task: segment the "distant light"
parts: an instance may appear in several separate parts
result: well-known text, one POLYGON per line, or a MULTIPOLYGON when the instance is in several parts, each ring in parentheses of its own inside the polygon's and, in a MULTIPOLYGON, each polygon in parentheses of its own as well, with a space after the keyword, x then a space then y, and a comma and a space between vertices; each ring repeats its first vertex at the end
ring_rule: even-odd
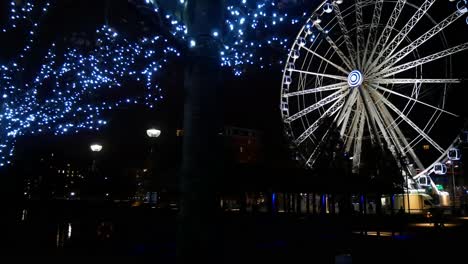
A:
POLYGON ((91 151, 96 152, 100 152, 102 150, 103 146, 99 144, 92 144, 90 147, 91 151))
POLYGON ((70 195, 71 196, 75 196, 75 192, 71 192, 70 195))
POLYGON ((70 239, 72 234, 72 226, 70 222, 68 225, 68 229, 67 238, 70 239))
POLYGON ((191 40, 190 43, 190 47, 195 47, 196 45, 196 41, 195 40, 191 40))
POLYGON ((151 128, 152 129, 148 129, 147 132, 146 130, 148 137, 152 138, 156 138, 160 136, 161 132, 159 129, 151 128))
POLYGON ((212 33, 214 37, 218 37, 219 36, 219 32, 217 31, 213 31, 213 33, 212 33))

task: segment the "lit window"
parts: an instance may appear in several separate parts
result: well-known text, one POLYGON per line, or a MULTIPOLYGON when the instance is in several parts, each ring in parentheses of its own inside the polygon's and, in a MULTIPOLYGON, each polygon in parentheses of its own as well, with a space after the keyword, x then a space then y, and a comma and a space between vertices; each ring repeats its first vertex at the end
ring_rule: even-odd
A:
POLYGON ((177 129, 176 132, 177 137, 179 137, 183 136, 184 132, 182 129, 177 129))
POLYGON ((430 146, 426 144, 427 145, 423 145, 423 150, 429 150, 430 148, 430 146))

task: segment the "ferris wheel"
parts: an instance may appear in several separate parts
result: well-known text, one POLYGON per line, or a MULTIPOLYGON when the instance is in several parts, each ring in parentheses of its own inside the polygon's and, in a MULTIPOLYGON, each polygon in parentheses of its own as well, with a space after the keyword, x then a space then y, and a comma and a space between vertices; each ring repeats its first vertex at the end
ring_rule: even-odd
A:
POLYGON ((352 160, 353 171, 358 172, 362 164, 361 155, 365 143, 386 148, 410 176, 416 178, 439 169, 438 165, 452 155, 460 140, 459 133, 467 107, 462 102, 464 90, 463 86, 468 76, 468 69, 464 65, 468 55, 468 4, 466 0, 456 2, 429 0, 399 0, 347 1, 335 0, 321 3, 299 32, 291 48, 283 73, 281 93, 281 111, 286 134, 307 166, 313 167, 321 153, 321 142, 325 142, 332 130, 341 136, 344 150, 352 160))

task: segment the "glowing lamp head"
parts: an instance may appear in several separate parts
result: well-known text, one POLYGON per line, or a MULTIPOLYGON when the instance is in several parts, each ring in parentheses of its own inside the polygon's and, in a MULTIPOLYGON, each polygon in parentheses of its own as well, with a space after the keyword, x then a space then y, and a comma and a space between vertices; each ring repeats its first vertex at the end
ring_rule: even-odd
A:
POLYGON ((90 147, 91 151, 94 152, 100 152, 102 150, 103 146, 99 144, 92 144, 90 147))
POLYGON ((152 138, 156 138, 160 136, 161 132, 160 130, 153 128, 149 129, 146 132, 148 137, 152 138))

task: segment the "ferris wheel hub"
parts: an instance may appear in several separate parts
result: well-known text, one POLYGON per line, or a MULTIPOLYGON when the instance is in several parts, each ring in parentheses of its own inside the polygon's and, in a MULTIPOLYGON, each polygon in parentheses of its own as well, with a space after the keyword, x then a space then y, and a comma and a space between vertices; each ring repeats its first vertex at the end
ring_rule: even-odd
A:
POLYGON ((348 85, 352 88, 360 86, 363 82, 364 78, 362 74, 359 70, 353 70, 348 76, 348 85))

